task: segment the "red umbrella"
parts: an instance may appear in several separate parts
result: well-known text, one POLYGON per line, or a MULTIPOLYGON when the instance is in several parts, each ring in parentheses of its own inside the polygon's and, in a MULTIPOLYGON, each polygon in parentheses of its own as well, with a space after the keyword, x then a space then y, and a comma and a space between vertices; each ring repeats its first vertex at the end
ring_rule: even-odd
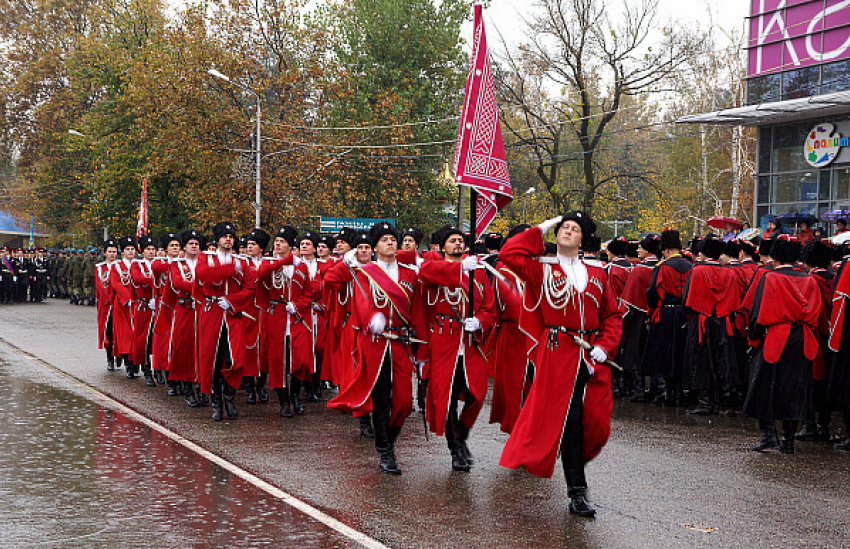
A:
POLYGON ((715 216, 708 219, 707 222, 708 225, 714 228, 725 230, 727 224, 732 225, 734 229, 738 230, 742 229, 743 225, 742 222, 734 218, 726 216, 715 216))

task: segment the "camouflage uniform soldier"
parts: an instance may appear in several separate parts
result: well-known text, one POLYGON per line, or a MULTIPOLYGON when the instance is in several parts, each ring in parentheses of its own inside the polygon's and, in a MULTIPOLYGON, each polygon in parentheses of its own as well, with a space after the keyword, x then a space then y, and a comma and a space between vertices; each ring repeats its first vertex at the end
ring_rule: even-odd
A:
POLYGON ((83 296, 88 306, 94 306, 95 302, 95 269, 98 261, 97 250, 94 246, 89 246, 88 251, 83 260, 83 282, 82 286, 83 296))

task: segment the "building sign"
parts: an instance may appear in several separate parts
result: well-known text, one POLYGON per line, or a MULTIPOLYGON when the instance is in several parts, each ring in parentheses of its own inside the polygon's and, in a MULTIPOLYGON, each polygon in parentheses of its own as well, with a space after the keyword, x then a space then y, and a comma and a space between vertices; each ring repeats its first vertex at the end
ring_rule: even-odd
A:
POLYGON ((336 233, 344 227, 348 227, 357 230, 367 230, 377 223, 385 221, 395 226, 395 220, 391 219, 355 218, 333 217, 328 217, 322 216, 320 219, 320 231, 326 233, 336 233))
POLYGON ((850 0, 751 0, 751 15, 749 19, 748 66, 748 77, 816 65, 850 57, 850 0))
POLYGON ((841 147, 850 147, 850 137, 843 137, 836 131, 833 124, 824 123, 816 126, 810 131, 805 142, 804 149, 804 155, 808 164, 814 167, 823 167, 828 165, 834 161, 838 155, 841 147))

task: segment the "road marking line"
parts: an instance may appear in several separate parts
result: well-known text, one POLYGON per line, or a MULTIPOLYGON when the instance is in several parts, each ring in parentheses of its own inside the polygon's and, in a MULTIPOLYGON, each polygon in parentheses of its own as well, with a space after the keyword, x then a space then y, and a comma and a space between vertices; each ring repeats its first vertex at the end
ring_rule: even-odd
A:
POLYGON ((171 430, 159 424, 82 380, 60 369, 1 338, 0 342, 8 348, 41 365, 93 394, 96 400, 147 426, 226 470, 274 497, 279 499, 310 517, 369 549, 388 549, 384 544, 350 527, 309 504, 282 490, 231 462, 211 452, 171 430))

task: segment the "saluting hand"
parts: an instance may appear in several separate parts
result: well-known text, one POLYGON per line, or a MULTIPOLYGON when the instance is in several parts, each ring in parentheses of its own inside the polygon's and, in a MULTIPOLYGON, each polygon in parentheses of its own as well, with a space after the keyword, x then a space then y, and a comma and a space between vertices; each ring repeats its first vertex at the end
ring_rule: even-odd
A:
POLYGON ((547 233, 561 221, 562 216, 557 216, 547 220, 543 222, 538 225, 544 235, 547 233))

